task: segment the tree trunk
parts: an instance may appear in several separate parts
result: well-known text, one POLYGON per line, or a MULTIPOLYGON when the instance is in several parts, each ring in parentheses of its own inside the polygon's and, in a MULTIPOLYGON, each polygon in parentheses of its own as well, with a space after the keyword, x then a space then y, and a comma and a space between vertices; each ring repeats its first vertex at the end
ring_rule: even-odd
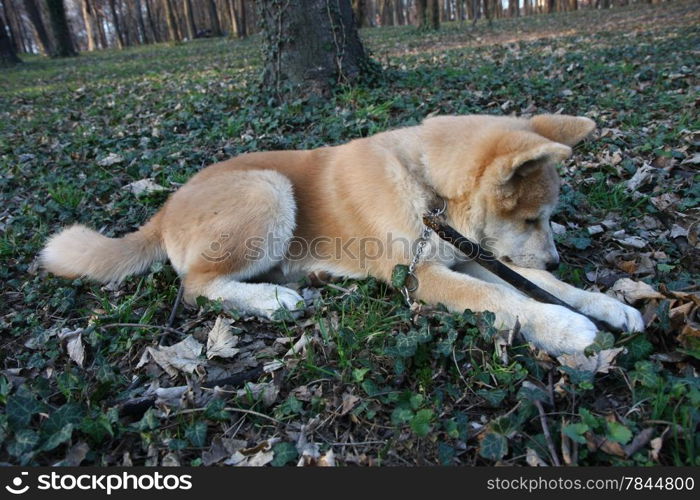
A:
POLYGON ((115 42, 118 48, 120 49, 124 48, 124 39, 121 28, 118 15, 116 9, 115 0, 109 0, 108 4, 110 11, 110 16, 112 20, 112 24, 115 34, 115 42))
POLYGON ((211 22, 211 28, 212 36, 218 37, 222 35, 222 31, 217 10, 216 5, 214 0, 209 0, 209 10, 211 22))
POLYGON ((424 24, 424 19, 427 12, 427 0, 414 0, 416 17, 415 18, 415 25, 421 28, 424 24))
POLYGON ((165 12, 165 16, 168 32, 168 36, 170 41, 178 41, 180 40, 177 28, 177 22, 175 18, 172 6, 170 3, 170 0, 163 0, 163 5, 165 12))
POLYGON ((404 25, 405 23, 404 11, 403 0, 394 0, 395 6, 396 24, 400 26, 404 25))
POLYGON ((353 6, 355 14, 356 22, 359 27, 366 27, 371 26, 370 18, 370 9, 368 5, 368 0, 353 0, 353 6))
POLYGON ((185 21, 188 39, 193 40, 197 34, 197 30, 194 19, 193 14, 191 0, 184 0, 184 7, 185 21))
POLYGON ((146 16, 149 27, 151 31, 152 37, 155 42, 161 42, 162 40, 161 36, 154 20, 151 5, 151 0, 145 0, 146 10, 146 16))
POLYGON ((14 65, 21 62, 20 58, 16 55, 15 47, 13 41, 9 35, 9 24, 6 20, 5 17, 0 14, 0 67, 6 67, 14 65))
POLYGON ((53 53, 53 47, 39 10, 35 0, 25 0, 25 9, 34 30, 39 48, 44 55, 51 56, 53 53))
POLYGON ((283 4, 275 0, 260 0, 261 25, 263 29, 266 59, 263 74, 263 84, 267 89, 276 91, 279 97, 286 83, 298 88, 302 85, 312 93, 326 94, 337 83, 350 83, 358 79, 366 70, 369 62, 358 34, 349 0, 330 2, 326 0, 300 0, 283 4))
POLYGON ((87 46, 87 51, 95 51, 98 47, 97 28, 95 24, 96 23, 96 19, 94 10, 90 0, 81 0, 81 10, 86 30, 87 46))
POLYGON ((78 55, 73 42, 68 24, 63 0, 46 0, 47 9, 53 32, 55 45, 54 57, 72 57, 78 55))
POLYGON ((429 8, 430 16, 430 28, 434 30, 438 30, 440 26, 440 0, 430 0, 428 4, 429 8))
POLYGON ((228 4, 228 13, 231 20, 231 36, 238 38, 240 38, 241 34, 241 30, 238 24, 238 13, 236 7, 236 0, 227 0, 228 4))
POLYGON ((140 43, 146 44, 150 42, 146 28, 144 19, 143 14, 143 8, 141 0, 135 0, 135 7, 136 11, 135 14, 138 27, 139 35, 140 39, 140 43))

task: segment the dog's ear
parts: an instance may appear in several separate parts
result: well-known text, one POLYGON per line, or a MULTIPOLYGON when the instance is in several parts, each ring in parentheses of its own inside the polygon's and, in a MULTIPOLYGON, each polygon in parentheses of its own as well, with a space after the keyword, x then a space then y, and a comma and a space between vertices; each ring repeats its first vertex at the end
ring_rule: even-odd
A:
POLYGON ((594 121, 588 118, 565 115, 544 114, 535 116, 530 120, 533 129, 536 133, 553 141, 571 146, 573 146, 585 138, 592 133, 596 126, 594 121))
POLYGON ((570 147, 560 143, 548 140, 530 132, 518 131, 508 134, 502 138, 502 145, 503 149, 500 156, 499 181, 505 184, 517 177, 526 177, 536 169, 555 164, 569 157, 572 152, 570 147))

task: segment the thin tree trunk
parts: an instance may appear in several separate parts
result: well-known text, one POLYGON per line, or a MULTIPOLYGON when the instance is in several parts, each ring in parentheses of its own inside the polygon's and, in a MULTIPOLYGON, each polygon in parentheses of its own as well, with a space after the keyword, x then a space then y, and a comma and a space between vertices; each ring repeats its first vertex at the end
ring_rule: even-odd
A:
POLYGON ((143 16, 143 6, 141 0, 135 0, 135 7, 136 11, 135 14, 138 27, 139 37, 140 43, 146 44, 150 42, 147 32, 143 16))
POLYGON ((5 67, 17 64, 21 62, 20 58, 16 54, 14 43, 9 34, 9 25, 4 16, 0 15, 0 67, 4 66, 5 67))
POLYGON ((194 20, 193 16, 191 0, 184 0, 184 7, 185 21, 188 38, 192 40, 196 37, 197 33, 197 29, 194 20))
POLYGON ((36 36, 35 38, 39 46, 40 51, 47 56, 53 56, 53 46, 41 16, 41 14, 35 0, 24 0, 25 10, 29 18, 36 36))
POLYGON ((152 35, 153 40, 158 43, 162 41, 159 31, 155 23, 152 11, 151 4, 151 0, 145 0, 147 21, 152 35))
POLYGON ((236 0, 226 0, 228 4, 228 15, 231 20, 231 36, 238 38, 240 37, 240 29, 238 26, 238 12, 236 12, 236 0))
POLYGON ((92 5, 91 4, 91 0, 81 0, 81 10, 86 30, 87 46, 87 51, 93 51, 97 49, 98 45, 95 13, 92 5))
POLYGON ((115 42, 118 49, 123 49, 125 45, 124 43, 124 39, 119 20, 115 3, 115 0, 108 0, 108 4, 110 12, 110 16, 112 21, 112 27, 115 33, 115 42))
POLYGON ((439 0, 429 0, 430 20, 430 28, 434 30, 439 29, 440 25, 440 9, 439 0))
POLYGON ((12 0, 5 0, 4 4, 6 17, 6 20, 12 29, 13 37, 14 37, 13 41, 17 52, 27 53, 30 52, 30 46, 27 42, 27 35, 25 31, 24 25, 19 16, 17 9, 12 0))
POLYGON ((405 23, 404 9, 403 0, 394 0, 395 8, 396 20, 396 24, 400 26, 404 25, 405 23))
POLYGON ((53 32, 55 45, 55 57, 70 57, 77 56, 78 54, 72 39, 67 19, 63 0, 46 0, 47 9, 53 32))
POLYGON ((238 0, 238 9, 239 15, 238 19, 239 37, 243 38, 247 37, 250 33, 248 27, 248 23, 246 10, 246 6, 243 0, 238 0))
POLYGON ((214 0, 209 0, 209 10, 211 22, 211 31, 213 36, 218 37, 222 35, 222 31, 217 10, 216 4, 214 0))
POLYGON ((166 24, 167 22, 168 36, 170 41, 178 41, 180 40, 177 29, 177 24, 172 7, 169 0, 163 0, 163 5, 165 12, 166 24))

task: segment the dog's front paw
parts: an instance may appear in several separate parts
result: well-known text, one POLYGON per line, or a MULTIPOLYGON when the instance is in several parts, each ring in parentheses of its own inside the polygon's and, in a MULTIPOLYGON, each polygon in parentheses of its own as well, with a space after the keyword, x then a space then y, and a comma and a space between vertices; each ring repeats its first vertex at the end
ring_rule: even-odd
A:
POLYGON ((255 314, 271 319, 278 317, 280 312, 289 311, 293 316, 298 317, 301 313, 298 308, 303 302, 303 298, 295 291, 282 286, 272 285, 266 285, 259 288, 258 293, 253 295, 247 305, 249 310, 255 314))
POLYGON ((546 304, 539 304, 530 308, 526 318, 520 318, 523 333, 526 339, 550 354, 555 356, 580 352, 593 343, 597 333, 597 328, 589 319, 566 308, 561 306, 546 304))
POLYGON ((612 326, 626 332, 639 332, 644 331, 644 321, 640 312, 634 308, 624 304, 616 299, 601 293, 590 293, 586 299, 582 303, 580 308, 581 312, 595 318, 606 322, 612 326))

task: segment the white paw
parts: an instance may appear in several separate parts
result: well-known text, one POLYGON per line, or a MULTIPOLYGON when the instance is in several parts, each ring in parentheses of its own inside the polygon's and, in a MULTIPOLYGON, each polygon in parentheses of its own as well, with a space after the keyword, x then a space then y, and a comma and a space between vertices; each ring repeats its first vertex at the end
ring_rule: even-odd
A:
POLYGON ((249 311, 257 315, 272 319, 278 311, 283 310, 290 311, 294 317, 300 316, 303 312, 298 308, 303 307, 303 298, 295 291, 285 287, 274 285, 268 285, 257 290, 258 293, 253 294, 247 302, 246 307, 249 311))
POLYGON ((522 326, 522 331, 527 340, 554 356, 581 352, 593 342, 598 331, 595 325, 586 317, 561 306, 546 304, 539 304, 527 308, 526 317, 520 319, 522 326))
POLYGON ((582 303, 580 308, 583 313, 595 318, 606 322, 612 326, 626 332, 643 332, 645 325, 641 313, 636 309, 624 304, 616 299, 600 293, 589 293, 582 303))

